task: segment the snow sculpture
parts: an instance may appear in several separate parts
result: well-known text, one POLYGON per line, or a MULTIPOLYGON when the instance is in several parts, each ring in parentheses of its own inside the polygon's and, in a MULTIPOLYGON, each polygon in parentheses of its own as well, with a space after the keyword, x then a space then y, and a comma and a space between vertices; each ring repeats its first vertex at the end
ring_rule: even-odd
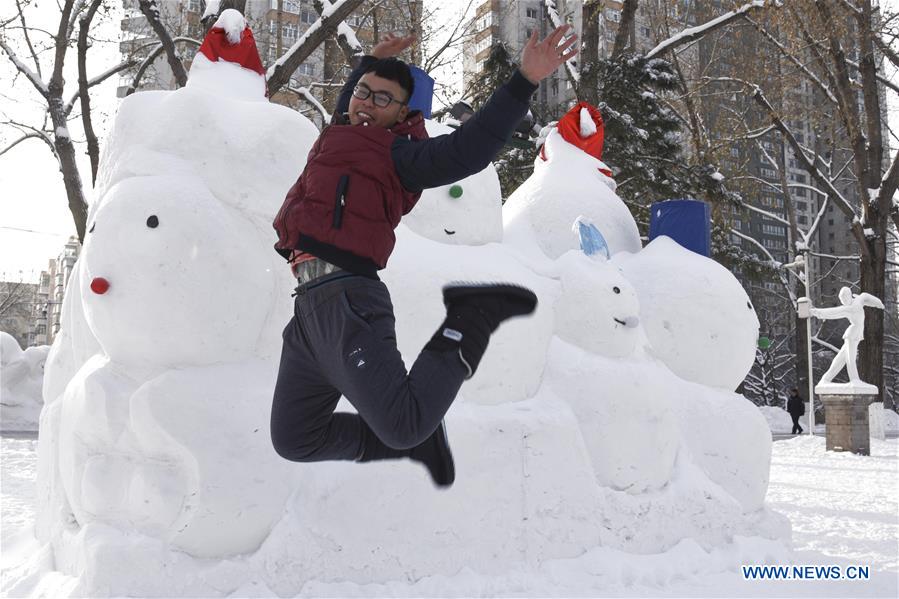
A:
POLYGON ((570 234, 572 225, 580 215, 590 220, 599 230, 606 241, 611 255, 624 251, 637 252, 642 247, 637 226, 627 207, 614 192, 614 186, 609 169, 601 160, 602 120, 597 110, 585 104, 577 104, 559 123, 564 134, 557 128, 551 129, 535 163, 534 173, 509 197, 504 206, 504 241, 530 257, 535 256, 534 246, 551 259, 556 259, 568 250, 578 249, 578 239, 570 234), (600 142, 597 150, 595 141, 600 142))
MULTIPOLYGON (((640 250, 635 227, 596 157, 556 159, 578 149, 551 135, 542 172, 549 200, 571 216, 559 231, 530 229, 541 198, 535 195, 513 243, 496 243, 495 225, 447 234, 448 223, 490 219, 497 197, 489 169, 464 185, 463 201, 474 192, 487 203, 449 206, 476 212, 457 221, 420 200, 421 221, 398 227, 396 251, 383 275, 396 305, 398 346, 409 364, 444 316, 439 287, 452 279, 508 279, 533 288, 541 300, 535 315, 501 327, 474 378, 466 383, 446 420, 459 474, 454 488, 436 493, 424 468, 407 462, 295 464, 277 458, 270 446, 267 423, 282 326, 291 313, 290 294, 294 282, 272 249, 270 222, 315 136, 298 114, 254 99, 250 92, 218 97, 209 92, 240 80, 231 64, 196 59, 188 87, 172 93, 145 92, 124 100, 104 157, 99 202, 91 209, 89 237, 64 306, 64 333, 51 359, 39 449, 40 539, 52 541, 54 564, 79 582, 71 594, 136 596, 315 595, 329 583, 387 583, 366 588, 375 595, 399 581, 435 579, 468 569, 481 576, 527 573, 597 549, 660 554, 685 541, 707 550, 728 545, 736 535, 781 538, 785 521, 763 508, 770 442, 732 393, 683 380, 653 356, 639 285, 619 262, 591 259, 580 252, 570 224, 582 214, 598 225, 612 252, 640 250), (550 166, 567 174, 574 194, 554 194, 550 166), (716 422, 734 412, 743 418, 732 441, 716 422), (547 253, 534 237, 543 233, 562 242, 547 253), (138 341, 124 344, 116 326, 138 341), (572 159, 586 171, 568 171, 572 159)), ((589 111, 577 113, 577 131, 589 131, 589 111)))
MULTIPOLYGON (((433 241, 453 245, 480 245, 492 242, 501 242, 503 236, 501 191, 498 177, 495 169, 491 163, 482 171, 450 185, 425 190, 414 209, 402 219, 403 224, 416 233, 433 241)), ((426 128, 431 138, 450 133, 453 129, 435 121, 425 120, 426 128)))
POLYGON ((299 113, 268 103, 252 36, 238 12, 225 11, 194 61, 187 87, 175 92, 144 92, 124 100, 105 148, 97 201, 91 208, 84 250, 71 280, 64 307, 63 334, 50 362, 39 454, 40 538, 53 541, 64 562, 74 546, 66 513, 88 538, 105 527, 142 533, 196 556, 209 557, 252 551, 260 545, 283 514, 285 503, 295 484, 295 469, 272 451, 267 424, 283 315, 289 312, 292 278, 272 248, 270 221, 295 178, 317 130, 299 113), (237 53, 252 69, 218 59, 237 53), (235 33, 241 44, 231 47, 221 40, 235 33))
POLYGON ((27 347, 23 352, 14 336, 0 330, 0 395, 2 402, 0 409, 0 428, 5 431, 37 431, 39 416, 43 403, 41 392, 44 366, 50 346, 27 347))
POLYGON ((633 355, 638 344, 639 334, 638 328, 640 308, 635 289, 616 267, 610 263, 590 259, 579 251, 570 251, 558 259, 562 292, 555 306, 555 332, 562 339, 591 353, 613 358, 627 357, 633 355))
POLYGON ((865 306, 883 310, 884 306, 880 299, 868 293, 853 294, 849 287, 841 287, 838 296, 842 306, 827 308, 810 308, 810 314, 823 320, 844 319, 849 320, 849 325, 843 335, 844 343, 833 359, 832 364, 824 374, 815 389, 817 393, 856 392, 877 393, 877 388, 861 380, 858 373, 856 361, 859 343, 863 340, 865 314, 864 310, 865 306), (850 382, 843 384, 833 383, 833 379, 845 366, 850 382))
POLYGON ((611 261, 621 268, 625 276, 636 288, 641 308, 641 319, 655 355, 679 376, 687 380, 728 390, 735 389, 752 367, 758 335, 759 322, 747 294, 733 274, 716 262, 687 250, 669 238, 663 236, 655 239, 639 253, 614 255, 611 261))

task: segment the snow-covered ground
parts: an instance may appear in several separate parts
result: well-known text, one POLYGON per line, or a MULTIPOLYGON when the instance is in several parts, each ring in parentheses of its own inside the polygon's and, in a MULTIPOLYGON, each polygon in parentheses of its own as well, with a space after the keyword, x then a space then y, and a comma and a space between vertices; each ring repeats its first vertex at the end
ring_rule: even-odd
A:
MULTIPOLYGON (((308 582, 300 595, 304 596, 715 596, 897 597, 899 521, 899 469, 898 440, 873 441, 871 457, 824 451, 824 439, 804 436, 774 443, 767 505, 788 517, 792 525, 794 550, 790 555, 773 542, 769 549, 757 546, 762 540, 736 539, 731 549, 706 552, 692 543, 681 543, 662 555, 635 555, 599 548, 573 559, 548 561, 527 572, 514 571, 498 576, 484 576, 466 568, 450 577, 434 577, 380 584, 308 582), (869 580, 830 580, 756 581, 742 579, 743 555, 766 553, 768 565, 812 565, 869 566, 869 580)), ((2 438, 2 589, 3 596, 66 596, 75 581, 54 571, 47 552, 33 537, 36 456, 37 441, 25 438, 2 438)), ((231 596, 275 596, 268 588, 244 585, 231 596)))

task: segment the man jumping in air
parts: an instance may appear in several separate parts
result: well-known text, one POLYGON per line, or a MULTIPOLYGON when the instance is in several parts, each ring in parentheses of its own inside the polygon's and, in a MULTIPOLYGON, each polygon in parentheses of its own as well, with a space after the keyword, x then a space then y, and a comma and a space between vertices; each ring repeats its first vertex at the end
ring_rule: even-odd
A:
POLYGON ((395 244, 394 231, 402 216, 412 210, 423 189, 447 185, 485 169, 507 142, 528 109, 528 101, 540 82, 576 53, 576 36, 563 38, 569 27, 564 25, 539 42, 534 32, 523 51, 520 68, 472 117, 451 134, 428 139, 421 113, 407 106, 415 86, 408 65, 394 57, 411 45, 414 38, 387 36, 357 66, 342 89, 331 124, 324 129, 311 150, 304 171, 289 192, 273 224, 279 236, 275 249, 288 260, 298 281, 294 314, 283 333, 283 348, 271 415, 271 437, 278 454, 292 461, 411 459, 423 463, 437 486, 449 487, 456 477, 443 419, 464 381, 474 375, 491 335, 504 320, 533 313, 538 299, 530 290, 508 283, 452 284, 442 289, 447 316, 407 373, 396 344, 395 321, 390 295, 376 273, 385 267, 395 244), (334 412, 342 394, 359 414, 334 412))

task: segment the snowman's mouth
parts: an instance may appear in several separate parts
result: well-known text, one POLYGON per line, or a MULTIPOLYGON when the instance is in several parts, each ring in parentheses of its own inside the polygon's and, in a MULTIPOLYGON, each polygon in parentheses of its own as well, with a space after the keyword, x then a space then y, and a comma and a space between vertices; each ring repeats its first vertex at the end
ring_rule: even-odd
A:
POLYGON ((618 319, 613 317, 613 320, 617 323, 621 324, 623 326, 627 326, 627 325, 626 321, 618 319))
POLYGON ((448 235, 453 235, 457 232, 455 230, 451 231, 447 229, 444 229, 445 233, 448 235))

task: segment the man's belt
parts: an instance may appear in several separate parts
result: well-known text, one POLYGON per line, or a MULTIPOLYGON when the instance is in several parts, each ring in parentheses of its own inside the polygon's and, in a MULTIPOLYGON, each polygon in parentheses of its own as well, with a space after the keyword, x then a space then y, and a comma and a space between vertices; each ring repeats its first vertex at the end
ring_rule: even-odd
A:
POLYGON ((294 266, 294 273, 300 285, 305 284, 342 269, 334 265, 318 258, 314 258, 302 262, 294 266))

